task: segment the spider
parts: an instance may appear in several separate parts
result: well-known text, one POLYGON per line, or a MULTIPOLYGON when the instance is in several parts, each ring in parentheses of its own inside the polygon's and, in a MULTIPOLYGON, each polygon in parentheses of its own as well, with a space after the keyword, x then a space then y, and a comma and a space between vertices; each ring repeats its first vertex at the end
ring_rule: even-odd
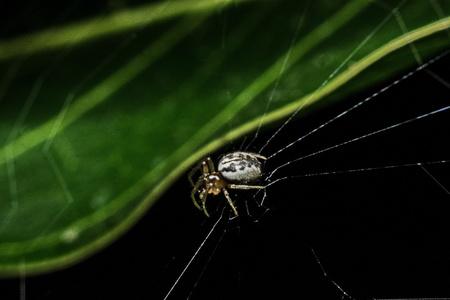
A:
POLYGON ((207 217, 209 217, 205 205, 208 194, 218 195, 221 192, 223 192, 235 215, 238 216, 238 212, 230 197, 227 189, 263 189, 265 186, 247 185, 258 181, 262 173, 260 161, 258 159, 266 160, 266 157, 255 153, 236 151, 224 155, 220 160, 216 171, 213 163, 210 157, 208 157, 199 162, 188 174, 188 178, 193 188, 191 192, 191 197, 195 206, 204 212, 207 217), (202 173, 195 184, 192 178, 199 169, 202 173), (197 192, 199 195, 198 197, 201 201, 201 206, 197 201, 196 196, 197 192))

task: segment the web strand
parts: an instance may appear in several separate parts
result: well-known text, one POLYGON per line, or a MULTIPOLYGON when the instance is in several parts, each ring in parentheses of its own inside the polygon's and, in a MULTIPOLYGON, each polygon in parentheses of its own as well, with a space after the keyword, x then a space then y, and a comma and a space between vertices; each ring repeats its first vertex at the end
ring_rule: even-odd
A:
POLYGON ((435 114, 443 112, 450 109, 450 105, 445 107, 441 108, 419 116, 397 123, 383 128, 361 136, 357 137, 335 145, 320 150, 301 157, 290 161, 274 169, 267 178, 268 180, 279 170, 295 162, 323 153, 354 142, 367 138, 372 136, 398 127, 409 123, 415 121, 431 116, 435 114))
POLYGON ((219 224, 223 217, 223 214, 225 210, 222 210, 222 212, 220 216, 214 224, 211 229, 208 233, 203 241, 197 249, 194 254, 191 258, 174 283, 164 298, 164 300, 168 298, 171 294, 174 289, 178 284, 180 280, 183 276, 187 270, 199 253, 200 251, 208 240, 211 235, 215 230, 217 225, 219 224))
MULTIPOLYGON (((306 134, 295 140, 289 144, 277 151, 267 157, 268 160, 272 158, 301 141, 307 137, 315 133, 319 130, 339 119, 373 99, 379 96, 383 93, 402 82, 416 73, 426 68, 448 54, 448 51, 434 58, 425 64, 418 67, 414 70, 402 76, 400 79, 396 80, 365 99, 359 102, 350 108, 337 115, 333 118, 327 121, 306 134)), ((280 129, 279 130, 268 140, 272 139, 276 135, 277 135, 280 129)), ((285 125, 292 119, 289 119, 285 125)), ((293 113, 296 114, 297 112, 293 113)))

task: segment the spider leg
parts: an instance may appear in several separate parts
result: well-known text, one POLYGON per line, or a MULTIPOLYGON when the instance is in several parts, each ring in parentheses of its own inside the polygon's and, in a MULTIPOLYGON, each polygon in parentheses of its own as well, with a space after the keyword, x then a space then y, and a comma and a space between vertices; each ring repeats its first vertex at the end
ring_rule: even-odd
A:
POLYGON ((226 188, 223 188, 222 190, 224 194, 227 199, 229 204, 234 212, 237 217, 238 215, 238 214, 237 210, 232 201, 226 188))
POLYGON ((229 184, 228 183, 228 188, 235 189, 241 189, 245 190, 252 189, 264 189, 265 187, 266 186, 261 186, 245 185, 229 184))
MULTIPOLYGON (((210 173, 214 173, 215 172, 215 168, 213 163, 210 157, 209 157, 206 159, 208 164, 209 170, 210 173)), ((204 169, 205 171, 205 168, 204 169)))
MULTIPOLYGON (((192 181, 193 188, 191 192, 191 199, 192 199, 195 206, 200 210, 202 210, 202 209, 198 203, 195 197, 195 195, 198 191, 198 189, 203 183, 204 182, 203 178, 200 178, 196 184, 194 185, 192 181)), ((201 198, 201 193, 200 196, 201 198)))
POLYGON ((191 192, 191 198, 194 204, 199 210, 203 210, 206 216, 209 217, 209 215, 206 209, 205 204, 207 196, 208 191, 204 186, 201 191, 198 189, 204 184, 207 177, 211 172, 215 172, 214 165, 212 161, 209 157, 198 163, 189 173, 188 176, 189 181, 193 188, 191 192), (200 169, 202 174, 199 178, 195 184, 192 178, 200 169), (199 198, 201 201, 201 207, 196 198, 196 193, 201 192, 200 193, 199 198))
POLYGON ((201 162, 199 163, 189 172, 188 177, 189 181, 194 188, 196 186, 193 181, 192 178, 195 173, 203 166, 203 163, 201 162))
POLYGON ((258 158, 263 160, 267 160, 268 159, 264 156, 260 155, 256 153, 251 153, 253 157, 254 156, 258 158))
POLYGON ((207 195, 208 195, 206 191, 207 190, 203 190, 200 195, 201 196, 199 196, 202 202, 202 206, 201 210, 203 210, 206 216, 209 217, 210 217, 210 216, 207 211, 206 209, 205 202, 206 204, 207 195))

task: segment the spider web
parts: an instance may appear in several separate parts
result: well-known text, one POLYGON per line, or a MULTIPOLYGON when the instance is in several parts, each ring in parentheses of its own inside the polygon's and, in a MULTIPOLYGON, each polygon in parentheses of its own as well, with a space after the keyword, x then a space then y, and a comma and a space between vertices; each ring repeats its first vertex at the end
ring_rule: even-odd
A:
MULTIPOLYGON (((335 126, 331 126, 328 133, 311 138, 311 142, 304 142, 306 149, 300 149, 298 145, 290 149, 276 146, 269 153, 275 154, 281 150, 292 153, 274 162, 268 161, 266 165, 268 185, 265 192, 242 196, 240 211, 242 215, 237 222, 226 208, 217 208, 215 223, 210 225, 211 232, 202 233, 205 237, 193 251, 170 290, 169 299, 189 295, 202 298, 212 293, 216 297, 254 297, 263 298, 300 296, 347 298, 444 298, 448 295, 446 271, 449 263, 446 254, 449 248, 444 245, 446 217, 449 206, 447 147, 443 146, 443 138, 448 117, 446 96, 448 79, 435 80, 435 75, 445 73, 445 60, 441 68, 430 66, 430 71, 419 71, 405 82, 389 88, 386 96, 377 96, 376 103, 335 126), (430 88, 443 92, 431 106, 424 105, 418 94, 426 97, 430 88), (225 276, 231 272, 230 279, 221 285, 212 276, 225 276), (386 113, 387 107, 394 118, 376 119, 386 113), (349 132, 338 137, 342 141, 335 141, 336 130, 349 132), (259 287, 260 281, 271 286, 266 289, 259 287), (227 284, 234 283, 234 291, 227 290, 227 284), (415 107, 405 112, 406 105, 415 107), (439 208, 428 204, 439 203, 439 208), (355 129, 355 123, 363 127, 355 129)), ((313 117, 314 121, 308 120, 289 123, 284 130, 282 141, 297 141, 355 105, 379 92, 378 88, 313 117), (303 128, 304 133, 299 135, 298 128, 303 128)), ((275 135, 274 132, 259 138, 264 143, 275 135)))
MULTIPOLYGON (((225 201, 219 201, 210 220, 192 212, 191 202, 185 200, 189 187, 184 177, 160 201, 136 227, 118 242, 95 257, 67 270, 43 276, 2 281, 2 285, 15 286, 15 298, 79 298, 79 285, 83 286, 82 294, 102 299, 127 294, 131 299, 150 298, 160 299, 239 298, 286 298, 311 297, 332 299, 349 298, 401 298, 448 297, 449 268, 446 217, 450 207, 448 172, 448 147, 445 142, 449 115, 447 111, 450 78, 445 77, 449 57, 444 54, 433 63, 398 83, 394 79, 347 101, 299 121, 289 120, 272 132, 260 133, 230 146, 225 152, 241 148, 259 152, 270 158, 265 166, 267 190, 258 193, 250 191, 231 193, 242 213, 240 218, 233 218, 225 201), (386 86, 390 88, 379 95, 379 91, 386 86), (349 112, 335 120, 343 112, 349 112)), ((49 164, 66 193, 68 207, 74 198, 51 153, 47 151, 49 164)), ((33 107, 32 100, 25 102, 15 123, 20 124, 33 107)), ((29 98, 33 99, 48 76, 44 71, 29 98)), ((18 134, 16 125, 9 136, 13 140, 18 134)), ((418 67, 428 63, 418 55, 418 67)), ((13 165, 7 165, 8 172, 14 172, 13 165)), ((60 216, 55 216, 49 223, 57 222, 60 216)), ((4 80, 4 87, 8 88, 8 80, 4 80)), ((90 76, 95 79, 97 75, 95 71, 90 76)))
MULTIPOLYGON (((449 262, 446 258, 447 247, 424 254, 424 249, 429 249, 431 244, 437 244, 446 234, 438 229, 445 226, 445 214, 432 212, 421 203, 425 194, 442 204, 443 211, 448 211, 448 184, 445 174, 448 169, 447 148, 442 146, 442 123, 448 117, 446 96, 436 102, 424 104, 423 99, 431 90, 422 90, 424 82, 433 82, 433 90, 448 94, 449 80, 442 77, 444 70, 433 71, 433 64, 447 55, 447 52, 426 63, 411 46, 420 67, 366 95, 357 95, 352 106, 347 103, 324 113, 324 117, 315 116, 313 124, 305 122, 307 130, 299 134, 299 123, 289 119, 273 133, 258 139, 266 142, 261 146, 252 145, 253 151, 268 156, 267 187, 261 200, 254 194, 255 207, 263 207, 263 213, 257 216, 249 206, 250 200, 245 200, 247 213, 258 229, 248 230, 244 222, 227 226, 219 231, 215 227, 224 218, 233 223, 218 210, 219 218, 172 285, 166 298, 175 297, 172 293, 215 230, 220 232, 214 248, 206 251, 207 261, 199 264, 205 265, 191 290, 191 282, 184 292, 205 297, 209 292, 217 296, 219 290, 229 297, 286 298, 298 295, 314 297, 373 298, 394 297, 398 298, 447 297, 449 292, 445 287, 449 262), (233 271, 239 278, 234 293, 213 279, 206 270, 212 259, 227 261, 211 268, 218 270, 229 269, 234 263, 225 257, 234 251, 238 252, 239 264, 233 271), (220 254, 216 253, 224 238, 231 230, 237 231, 237 246, 220 254), (266 146, 281 133, 285 135, 281 141, 292 141, 282 148, 278 145, 268 151, 266 146), (333 259, 334 266, 325 266, 315 252, 317 248, 333 259), (304 142, 307 148, 302 151, 297 144, 314 133, 312 140, 304 142), (338 135, 341 141, 336 141, 336 129, 350 132, 342 141, 343 134, 338 135), (271 159, 290 150, 289 154, 272 164, 271 159), (359 283, 343 274, 341 269, 357 276, 359 283), (308 181, 313 187, 301 187, 298 178, 308 181), (408 87, 396 92, 397 85, 404 86, 406 79, 410 81, 408 87), (319 213, 311 217, 301 212, 312 210, 319 213), (283 200, 291 200, 287 208, 283 210, 283 200), (359 114, 344 120, 339 119, 352 113, 359 114), (421 121, 439 114, 433 121, 421 121), (286 254, 286 248, 290 248, 296 254, 286 254), (376 97, 377 104, 366 104, 376 97), (254 247, 248 252, 247 240, 254 247), (430 279, 429 273, 441 274, 430 279), (266 284, 271 287, 267 289, 259 287, 266 284), (298 205, 292 203, 293 198, 298 200, 298 205), (270 186, 277 184, 271 193, 270 186), (310 246, 311 241, 320 246, 310 246), (431 242, 430 231, 435 240, 431 242), (326 152, 325 162, 321 157, 326 152), (336 179, 337 174, 345 179, 336 179), (197 287, 201 279, 203 286, 197 287), (242 267, 242 260, 248 265, 242 267), (255 257, 261 258, 256 264, 255 257), (300 239, 303 247, 297 244, 300 239), (282 181, 288 182, 280 187, 282 181), (433 150, 423 151, 426 147, 433 150), (352 112, 359 109, 363 112, 352 112)), ((399 27, 405 26, 399 16, 399 27)))

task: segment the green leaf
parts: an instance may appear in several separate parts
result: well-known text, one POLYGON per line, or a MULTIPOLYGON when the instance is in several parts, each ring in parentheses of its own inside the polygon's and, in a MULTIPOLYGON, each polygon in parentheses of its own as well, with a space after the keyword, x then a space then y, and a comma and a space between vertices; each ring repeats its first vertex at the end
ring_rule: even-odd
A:
POLYGON ((3 144, 0 154, 0 275, 5 276, 45 272, 65 267, 83 259, 114 241, 135 223, 176 179, 185 174, 196 161, 234 140, 256 130, 261 125, 276 124, 296 112, 299 117, 418 65, 449 47, 450 3, 444 2, 402 1, 389 8, 373 1, 312 1, 306 4, 295 1, 184 1, 180 0, 102 12, 88 18, 55 25, 45 18, 38 33, 27 30, 3 39, 0 45, 0 66, 3 77, 0 93, 1 117, 0 134, 3 144))

